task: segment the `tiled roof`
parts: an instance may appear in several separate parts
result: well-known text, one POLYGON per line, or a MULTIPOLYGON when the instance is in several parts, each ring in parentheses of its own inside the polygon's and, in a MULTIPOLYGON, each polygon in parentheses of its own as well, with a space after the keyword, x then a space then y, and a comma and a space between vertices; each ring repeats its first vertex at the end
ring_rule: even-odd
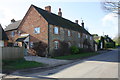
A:
POLYGON ((21 20, 20 20, 18 21, 17 21, 8 25, 5 29, 5 31, 13 30, 18 28, 21 22, 21 20))
POLYGON ((6 34, 1 25, 0 23, 0 34, 3 34, 1 35, 0 36, 0 40, 8 40, 8 38, 6 34))
POLYGON ((51 13, 47 11, 33 5, 32 5, 42 16, 46 19, 48 23, 53 25, 60 26, 64 28, 70 29, 76 31, 85 33, 91 35, 90 33, 78 24, 75 23, 69 20, 57 15, 53 13, 51 13))

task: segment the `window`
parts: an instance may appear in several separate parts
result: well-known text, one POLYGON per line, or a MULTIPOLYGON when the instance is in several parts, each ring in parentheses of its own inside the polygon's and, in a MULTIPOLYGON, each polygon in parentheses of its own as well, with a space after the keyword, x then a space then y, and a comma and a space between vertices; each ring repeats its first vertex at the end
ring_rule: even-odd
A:
POLYGON ((59 34, 59 28, 58 27, 54 27, 54 34, 59 34))
POLYGON ((80 38, 80 33, 78 33, 78 38, 80 38))
POLYGON ((71 42, 68 42, 68 46, 71 47, 71 42))
POLYGON ((14 42, 14 46, 18 46, 18 45, 17 41, 15 44, 14 42))
POLYGON ((68 36, 71 36, 71 33, 69 29, 68 32, 68 36))
POLYGON ((88 37, 88 35, 86 35, 86 40, 88 37))
POLYGON ((79 42, 78 46, 80 49, 81 46, 79 42))
POLYGON ((18 35, 21 35, 21 31, 18 31, 18 35))
POLYGON ((58 41, 54 41, 54 48, 57 49, 59 48, 59 42, 58 41))
POLYGON ((83 48, 83 44, 81 44, 81 48, 83 48))
POLYGON ((3 47, 4 45, 4 41, 0 41, 0 47, 3 47))
POLYGON ((92 40, 92 37, 90 35, 90 40, 92 40))
POLYGON ((11 33, 12 38, 13 36, 14 38, 15 33, 13 30, 11 33))
POLYGON ((33 42, 30 42, 30 47, 33 48, 33 42))
POLYGON ((35 29, 34 27, 34 32, 35 34, 39 34, 40 32, 40 27, 36 27, 35 29))

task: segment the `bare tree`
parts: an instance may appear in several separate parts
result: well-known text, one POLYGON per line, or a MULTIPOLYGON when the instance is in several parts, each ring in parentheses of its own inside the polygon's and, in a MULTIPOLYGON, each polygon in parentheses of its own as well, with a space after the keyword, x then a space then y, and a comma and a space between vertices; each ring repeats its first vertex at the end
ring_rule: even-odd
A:
POLYGON ((120 15, 120 0, 105 0, 101 2, 102 6, 102 8, 106 11, 116 13, 120 15))

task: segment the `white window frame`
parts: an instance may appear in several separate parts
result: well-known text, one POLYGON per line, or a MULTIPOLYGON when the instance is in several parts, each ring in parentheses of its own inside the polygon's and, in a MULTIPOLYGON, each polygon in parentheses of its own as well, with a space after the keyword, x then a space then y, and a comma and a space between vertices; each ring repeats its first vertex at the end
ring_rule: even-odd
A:
POLYGON ((19 29, 18 34, 19 35, 21 35, 21 31, 19 29))
POLYGON ((54 27, 54 34, 59 34, 59 28, 58 27, 54 27))
POLYGON ((30 47, 33 48, 33 42, 30 42, 30 47))
POLYGON ((81 46, 80 42, 78 45, 79 49, 81 46))
POLYGON ((81 48, 85 47, 83 46, 85 45, 81 44, 81 48))
POLYGON ((59 41, 54 41, 54 49, 58 49, 59 47, 59 41))
POLYGON ((72 31, 68 30, 68 36, 71 36, 71 32, 72 31))
POLYGON ((68 42, 68 47, 71 47, 71 42, 68 42))
POLYGON ((88 35, 86 33, 86 39, 88 39, 88 35))
POLYGON ((34 29, 34 33, 37 34, 41 33, 40 32, 40 27, 35 27, 34 29))
POLYGON ((78 34, 78 38, 82 37, 81 36, 79 32, 78 34))
POLYGON ((90 35, 90 40, 92 40, 92 37, 90 35))

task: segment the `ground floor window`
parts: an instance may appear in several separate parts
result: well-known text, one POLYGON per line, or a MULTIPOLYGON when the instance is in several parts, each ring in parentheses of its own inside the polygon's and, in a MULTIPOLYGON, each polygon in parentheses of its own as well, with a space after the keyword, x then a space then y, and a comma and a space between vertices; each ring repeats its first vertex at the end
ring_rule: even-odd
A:
POLYGON ((68 42, 68 47, 71 47, 71 42, 68 42))
POLYGON ((59 47, 59 41, 54 41, 54 49, 58 49, 59 47))
POLYGON ((83 48, 83 44, 81 44, 81 48, 83 48))
POLYGON ((79 42, 78 46, 80 49, 81 46, 79 42))

